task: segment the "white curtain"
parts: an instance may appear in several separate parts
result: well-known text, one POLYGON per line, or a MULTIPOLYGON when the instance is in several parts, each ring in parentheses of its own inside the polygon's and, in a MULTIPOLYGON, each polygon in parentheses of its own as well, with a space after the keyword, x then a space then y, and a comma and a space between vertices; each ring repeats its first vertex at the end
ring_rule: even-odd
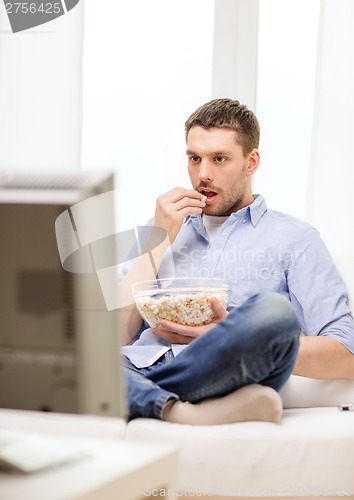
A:
POLYGON ((354 297, 354 230, 352 220, 354 212, 354 158, 352 154, 352 147, 354 135, 354 29, 354 2, 350 0, 321 0, 320 26, 318 40, 316 83, 314 101, 314 115, 307 189, 306 219, 318 227, 336 260, 340 269, 344 272, 352 297, 354 297))
POLYGON ((354 135, 354 100, 353 96, 354 80, 354 2, 350 0, 273 0, 259 1, 257 99, 256 111, 261 123, 261 166, 255 178, 255 191, 264 193, 271 208, 287 212, 309 222, 318 228, 345 279, 352 297, 354 296, 354 234, 351 219, 354 209, 353 187, 354 183, 354 160, 350 150, 354 135))
POLYGON ((118 218, 121 229, 128 229, 135 225, 145 224, 148 218, 154 214, 156 196, 178 185, 189 186, 186 165, 184 134, 184 121, 196 107, 211 98, 214 0, 131 0, 127 1, 101 0, 98 9, 96 1, 87 0, 85 7, 85 24, 83 74, 83 135, 82 162, 83 168, 111 168, 117 172, 118 190, 118 218))
POLYGON ((256 107, 257 84, 257 66, 259 14, 259 0, 215 0, 215 11, 213 57, 213 98, 233 96, 252 109, 256 107))
POLYGON ((313 120, 318 31, 320 7, 320 0, 260 0, 259 6, 257 89, 256 111, 261 127, 261 141, 260 145, 261 163, 254 181, 254 190, 264 195, 270 208, 282 211, 303 219, 305 215, 309 161, 311 150, 311 135, 313 120))
POLYGON ((78 169, 80 160, 81 122, 81 68, 82 46, 82 19, 83 1, 66 14, 46 24, 15 34, 11 32, 10 25, 6 14, 4 2, 0 1, 0 169, 31 170, 29 169, 63 170, 78 169))
POLYGON ((76 8, 49 24, 15 35, 10 32, 3 3, 0 3, 0 167, 5 168, 95 168, 116 170, 121 194, 119 198, 122 228, 143 223, 152 214, 157 195, 177 185, 189 185, 186 169, 183 124, 186 117, 200 104, 222 94, 245 101, 256 110, 261 123, 261 166, 254 181, 255 190, 265 194, 269 206, 305 219, 317 227, 337 261, 354 283, 354 236, 352 228, 354 169, 351 145, 354 134, 354 98, 354 2, 350 0, 191 0, 134 0, 127 2, 100 0, 100 9, 93 0, 82 0, 76 8), (82 21, 84 13, 84 53, 82 66, 82 21))

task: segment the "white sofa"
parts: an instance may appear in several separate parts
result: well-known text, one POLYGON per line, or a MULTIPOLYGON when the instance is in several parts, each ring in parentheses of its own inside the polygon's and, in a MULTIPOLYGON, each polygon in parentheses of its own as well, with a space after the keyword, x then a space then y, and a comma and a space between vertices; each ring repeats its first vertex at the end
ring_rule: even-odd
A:
MULTIPOLYGON (((336 405, 354 401, 354 380, 317 380, 291 376, 281 393, 285 410, 280 424, 252 422, 215 426, 193 426, 172 424, 151 419, 136 419, 126 424, 123 420, 104 417, 75 416, 8 410, 0 410, 0 425, 8 425, 53 434, 98 436, 110 439, 122 439, 173 444, 179 451, 179 475, 177 491, 180 497, 231 498, 237 499, 264 498, 272 497, 290 499, 299 498, 306 499, 324 497, 328 500, 340 497, 354 497, 354 411, 339 411, 336 405)), ((339 266, 351 287, 348 292, 354 297, 354 280, 353 269, 349 259, 347 270, 339 266)))
POLYGON ((108 439, 122 439, 172 445, 179 450, 179 465, 177 491, 179 497, 202 497, 214 499, 228 498, 241 499, 276 497, 290 499, 299 498, 306 499, 324 497, 328 500, 343 497, 354 497, 354 411, 341 412, 337 408, 337 404, 354 400, 354 381, 344 380, 321 381, 292 376, 281 392, 285 408, 284 415, 280 424, 252 422, 215 426, 201 426, 177 425, 150 419, 135 419, 127 424, 121 419, 102 417, 70 415, 0 409, 0 425, 54 435, 98 437, 108 439))
POLYGON ((215 499, 226 497, 232 498, 269 497, 288 498, 324 496, 337 499, 341 496, 354 497, 354 411, 343 412, 338 410, 337 404, 354 400, 354 380, 315 380, 292 376, 281 392, 285 409, 283 418, 280 424, 252 422, 207 427, 184 426, 148 419, 138 419, 131 421, 127 427, 126 439, 135 439, 153 442, 174 444, 180 451, 179 496, 202 496, 215 499))
MULTIPOLYGON (((285 412, 280 424, 250 422, 209 427, 183 426, 147 419, 137 419, 130 422, 127 428, 126 439, 136 439, 154 442, 173 443, 180 451, 179 496, 203 496, 209 498, 250 498, 254 497, 303 498, 325 497, 329 499, 344 496, 354 498, 354 411, 341 412, 336 405, 354 401, 354 380, 316 380, 292 375, 281 392, 285 412)), ((348 286, 350 296, 354 298, 354 268, 350 257, 337 260, 337 265, 348 286)))

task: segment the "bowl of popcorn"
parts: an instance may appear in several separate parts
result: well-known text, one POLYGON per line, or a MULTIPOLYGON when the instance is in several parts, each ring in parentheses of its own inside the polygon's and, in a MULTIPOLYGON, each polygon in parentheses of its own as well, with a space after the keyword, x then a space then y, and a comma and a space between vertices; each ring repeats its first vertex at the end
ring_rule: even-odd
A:
POLYGON ((166 320, 183 325, 194 326, 206 325, 212 322, 215 317, 215 314, 211 306, 211 301, 215 298, 226 308, 228 300, 228 285, 225 280, 214 278, 172 278, 170 279, 159 279, 143 281, 133 284, 132 291, 138 310, 142 317, 150 327, 156 327, 161 320, 166 320))

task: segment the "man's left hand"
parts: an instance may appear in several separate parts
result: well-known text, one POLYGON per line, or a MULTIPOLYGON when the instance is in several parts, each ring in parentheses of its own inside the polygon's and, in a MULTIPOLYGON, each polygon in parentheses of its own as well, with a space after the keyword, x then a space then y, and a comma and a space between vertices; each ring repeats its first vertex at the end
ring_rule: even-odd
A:
POLYGON ((187 344, 191 342, 196 338, 202 335, 215 326, 220 321, 226 318, 229 313, 217 299, 212 299, 211 306, 215 314, 215 316, 212 322, 206 325, 196 326, 190 326, 182 325, 165 320, 161 320, 158 327, 152 329, 152 333, 159 337, 169 341, 175 344, 187 344))

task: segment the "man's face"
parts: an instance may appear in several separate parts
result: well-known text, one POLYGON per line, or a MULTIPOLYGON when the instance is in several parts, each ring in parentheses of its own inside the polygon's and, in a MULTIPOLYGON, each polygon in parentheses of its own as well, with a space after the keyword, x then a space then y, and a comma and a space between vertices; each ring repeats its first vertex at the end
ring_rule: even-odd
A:
POLYGON ((187 139, 188 170, 193 188, 207 197, 206 204, 203 210, 204 214, 220 216, 228 215, 251 203, 253 199, 250 184, 250 177, 258 164, 258 151, 254 150, 244 157, 243 149, 237 142, 237 135, 235 131, 229 129, 217 128, 205 129, 199 126, 195 126, 190 129, 187 139), (249 168, 254 159, 257 164, 254 168, 249 168))

